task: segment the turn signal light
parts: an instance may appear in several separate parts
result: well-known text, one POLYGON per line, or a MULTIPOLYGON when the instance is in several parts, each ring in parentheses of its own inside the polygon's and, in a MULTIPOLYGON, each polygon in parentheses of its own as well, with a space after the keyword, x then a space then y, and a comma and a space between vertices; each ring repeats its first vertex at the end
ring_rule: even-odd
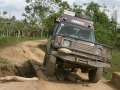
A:
POLYGON ((104 53, 108 52, 107 51, 105 48, 101 51, 104 53))
POLYGON ((61 43, 62 39, 62 37, 57 37, 57 39, 56 39, 58 43, 61 43))

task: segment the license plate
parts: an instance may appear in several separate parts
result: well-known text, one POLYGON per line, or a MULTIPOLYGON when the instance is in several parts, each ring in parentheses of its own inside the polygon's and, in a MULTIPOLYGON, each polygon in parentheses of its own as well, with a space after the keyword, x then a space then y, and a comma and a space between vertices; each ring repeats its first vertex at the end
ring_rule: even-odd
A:
POLYGON ((87 62, 89 61, 83 58, 76 58, 76 61, 85 63, 89 63, 87 62))

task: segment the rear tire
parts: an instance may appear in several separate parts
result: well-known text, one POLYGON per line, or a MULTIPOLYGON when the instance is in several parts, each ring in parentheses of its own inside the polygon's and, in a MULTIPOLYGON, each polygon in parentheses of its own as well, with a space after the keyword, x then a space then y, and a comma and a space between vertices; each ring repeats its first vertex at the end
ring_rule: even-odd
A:
POLYGON ((93 83, 97 83, 100 79, 102 75, 103 71, 103 68, 95 68, 97 69, 93 69, 89 71, 89 81, 93 83))
POLYGON ((50 55, 49 58, 49 60, 47 60, 46 67, 46 74, 49 75, 53 75, 56 67, 56 57, 52 55, 50 55))

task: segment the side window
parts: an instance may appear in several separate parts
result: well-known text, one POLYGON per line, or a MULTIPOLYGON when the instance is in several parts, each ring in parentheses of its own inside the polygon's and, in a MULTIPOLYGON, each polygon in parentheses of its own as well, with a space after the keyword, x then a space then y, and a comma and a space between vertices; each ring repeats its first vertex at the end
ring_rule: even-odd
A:
POLYGON ((69 27, 70 26, 65 26, 60 28, 62 29, 59 31, 59 34, 64 35, 68 35, 69 27))
POLYGON ((64 35, 68 34, 68 25, 66 25, 63 23, 62 22, 59 26, 59 28, 57 32, 57 34, 64 35))

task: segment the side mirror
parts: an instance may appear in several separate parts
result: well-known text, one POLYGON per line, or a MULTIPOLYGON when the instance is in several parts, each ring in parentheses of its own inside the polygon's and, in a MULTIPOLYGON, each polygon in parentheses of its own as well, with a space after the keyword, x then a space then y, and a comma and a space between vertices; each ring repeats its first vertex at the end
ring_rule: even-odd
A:
POLYGON ((56 22, 60 22, 60 18, 56 17, 54 19, 54 25, 56 22))

